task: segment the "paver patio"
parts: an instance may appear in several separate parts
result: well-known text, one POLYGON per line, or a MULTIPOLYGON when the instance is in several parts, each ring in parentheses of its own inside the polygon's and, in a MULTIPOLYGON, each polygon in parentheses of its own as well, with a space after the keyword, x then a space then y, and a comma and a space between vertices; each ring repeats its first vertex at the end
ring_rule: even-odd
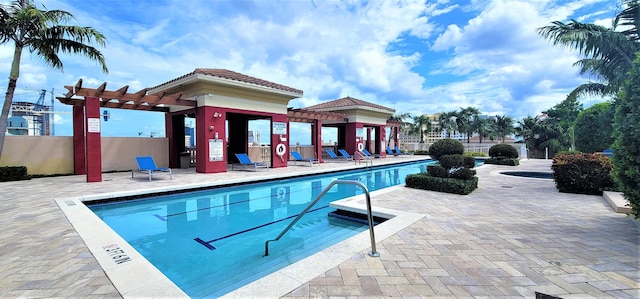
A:
MULTIPOLYGON (((371 298, 394 297, 494 297, 533 298, 536 291, 565 298, 640 298, 640 225, 624 215, 614 213, 601 196, 558 193, 552 180, 527 178, 502 175, 499 171, 515 169, 507 166, 487 165, 479 168, 480 187, 468 196, 455 195, 398 187, 389 192, 373 197, 373 206, 425 215, 421 219, 378 243, 379 258, 370 257, 363 251, 313 279, 304 282, 283 297, 362 297, 371 298)), ((172 186, 188 186, 282 176, 305 172, 356 167, 351 163, 326 163, 312 167, 296 166, 257 172, 231 172, 224 174, 197 174, 190 170, 175 169, 173 181, 160 176, 151 183, 141 176, 132 179, 129 173, 105 173, 101 183, 85 183, 85 176, 74 176, 43 178, 26 181, 0 183, 0 197, 2 204, 0 211, 0 297, 122 297, 55 203, 53 199, 130 190, 142 190, 172 186)), ((517 170, 549 171, 550 160, 523 160, 517 170)), ((407 160, 412 158, 386 158, 386 162, 407 160)))

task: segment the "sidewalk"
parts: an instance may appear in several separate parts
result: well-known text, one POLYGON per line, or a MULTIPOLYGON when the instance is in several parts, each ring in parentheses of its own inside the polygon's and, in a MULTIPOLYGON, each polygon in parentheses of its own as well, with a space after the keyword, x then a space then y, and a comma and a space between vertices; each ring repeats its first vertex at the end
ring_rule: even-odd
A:
MULTIPOLYGON (((638 223, 613 212, 601 196, 558 193, 552 180, 525 178, 501 175, 498 171, 515 169, 504 166, 487 165, 479 168, 480 187, 467 197, 399 187, 393 191, 373 198, 373 206, 425 215, 415 223, 377 243, 380 258, 370 258, 364 250, 321 275, 301 284, 285 297, 433 297, 534 297, 536 291, 561 297, 640 298, 639 244, 640 234, 638 223)), ((197 174, 191 169, 175 169, 173 181, 162 175, 150 183, 141 174, 132 180, 129 172, 104 174, 102 183, 85 183, 85 176, 69 176, 0 183, 0 226, 0 297, 121 297, 93 256, 55 203, 53 199, 124 191, 149 192, 155 189, 181 188, 250 180, 266 177, 274 178, 356 167, 351 163, 326 163, 312 167, 298 166, 254 172, 235 171, 221 174, 197 174)), ((523 160, 517 171, 549 171, 550 160, 523 160)), ((377 159, 373 164, 406 161, 411 157, 377 159)))

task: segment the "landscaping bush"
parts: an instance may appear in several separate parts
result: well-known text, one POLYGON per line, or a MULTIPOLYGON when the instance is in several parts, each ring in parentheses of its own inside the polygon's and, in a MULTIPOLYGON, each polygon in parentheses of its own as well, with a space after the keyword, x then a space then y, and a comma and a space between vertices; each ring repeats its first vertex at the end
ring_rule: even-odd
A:
POLYGON ((518 158, 518 152, 515 147, 512 146, 508 144, 500 143, 502 144, 497 144, 492 146, 489 150, 489 155, 492 159, 493 158, 503 157, 507 159, 514 159, 518 158))
POLYGON ((451 173, 449 176, 451 178, 466 180, 470 180, 471 179, 476 175, 476 171, 472 169, 468 168, 461 168, 451 173))
POLYGON ((613 163, 608 157, 601 154, 591 154, 571 152, 557 155, 553 158, 553 162, 551 167, 554 175, 554 179, 557 188, 560 192, 584 194, 602 195, 603 191, 613 189, 614 183, 610 173, 613 169, 613 163))
POLYGON ((430 165, 428 166, 427 167, 427 173, 432 176, 435 177, 439 177, 444 178, 448 177, 449 173, 445 168, 439 165, 430 165))
POLYGON ((448 138, 439 140, 432 144, 429 148, 429 153, 432 158, 438 160, 441 156, 446 155, 458 154, 461 155, 464 153, 464 145, 459 141, 452 139, 448 138))
POLYGON ((12 181, 23 180, 28 180, 32 178, 27 173, 27 166, 5 166, 0 168, 0 182, 12 181))
POLYGON ((484 162, 486 164, 505 165, 510 166, 518 166, 519 164, 519 160, 517 159, 507 159, 503 157, 501 158, 493 158, 485 159, 484 162))
POLYGON ((464 156, 464 159, 463 166, 467 168, 474 168, 475 166, 475 158, 472 156, 464 156))
POLYGON ((451 154, 449 155, 442 155, 438 160, 439 164, 443 167, 448 170, 455 168, 459 168, 463 166, 464 164, 464 158, 462 155, 458 154, 451 154))
POLYGON ((406 185, 413 188, 427 190, 457 194, 466 195, 470 194, 473 190, 477 189, 478 178, 474 177, 468 180, 434 177, 421 172, 420 174, 411 174, 406 176, 406 185))
POLYGON ((472 157, 463 157, 464 149, 463 144, 459 141, 451 139, 443 139, 436 142, 430 146, 429 151, 432 158, 438 160, 438 165, 428 165, 426 173, 413 174, 406 177, 405 185, 408 187, 435 191, 467 195, 477 188, 478 178, 475 177, 476 171, 470 168, 475 166, 475 159, 472 157))
POLYGON ((428 150, 415 150, 414 153, 414 155, 429 155, 429 154, 428 150))

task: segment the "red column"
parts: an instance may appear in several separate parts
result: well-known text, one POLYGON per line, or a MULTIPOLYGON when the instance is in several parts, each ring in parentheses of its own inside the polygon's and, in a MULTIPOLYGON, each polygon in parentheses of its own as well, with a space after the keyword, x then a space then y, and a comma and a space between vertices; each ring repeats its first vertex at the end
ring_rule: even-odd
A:
POLYGON ((101 144, 100 121, 100 102, 99 98, 93 97, 85 97, 85 111, 86 121, 85 125, 86 135, 86 154, 87 176, 87 182, 102 182, 101 144))
POLYGON ((84 113, 84 106, 73 106, 72 110, 73 126, 73 145, 74 167, 74 174, 81 175, 86 174, 85 144, 84 124, 85 120, 84 113))
POLYGON ((196 172, 201 173, 218 173, 227 171, 227 165, 225 131, 225 127, 226 111, 217 107, 205 106, 197 108, 196 119, 196 172))
POLYGON ((277 114, 272 116, 272 129, 271 140, 272 162, 272 168, 276 168, 287 167, 287 163, 289 155, 289 136, 288 134, 289 130, 289 126, 286 114, 277 114), (286 128, 283 128, 281 124, 285 124, 286 128), (276 131, 284 129, 284 132, 276 131))
POLYGON ((379 131, 378 139, 380 148, 379 147, 380 153, 380 157, 386 157, 386 126, 380 126, 379 131))
POLYGON ((358 129, 363 129, 363 123, 347 123, 345 130, 345 149, 348 153, 353 155, 358 149, 358 145, 362 143, 362 136, 357 136, 358 129))
POLYGON ((313 124, 312 127, 312 143, 314 147, 315 156, 321 164, 323 162, 322 157, 322 135, 321 131, 322 127, 322 120, 315 119, 313 124))

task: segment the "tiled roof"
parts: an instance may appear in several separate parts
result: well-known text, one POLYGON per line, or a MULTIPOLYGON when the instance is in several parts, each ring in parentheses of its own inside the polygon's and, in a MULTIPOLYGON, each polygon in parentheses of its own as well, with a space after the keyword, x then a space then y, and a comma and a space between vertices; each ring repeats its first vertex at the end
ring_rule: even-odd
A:
POLYGON ((256 85, 289 92, 296 93, 302 95, 303 91, 298 89, 275 83, 246 75, 232 71, 224 69, 215 69, 201 68, 197 68, 192 72, 184 75, 161 84, 149 89, 154 89, 175 81, 194 75, 199 74, 220 78, 225 79, 256 85))
POLYGON ((339 99, 307 107, 304 109, 311 110, 323 110, 335 108, 361 106, 379 109, 388 111, 393 113, 396 110, 368 102, 361 100, 349 97, 345 97, 339 99))

